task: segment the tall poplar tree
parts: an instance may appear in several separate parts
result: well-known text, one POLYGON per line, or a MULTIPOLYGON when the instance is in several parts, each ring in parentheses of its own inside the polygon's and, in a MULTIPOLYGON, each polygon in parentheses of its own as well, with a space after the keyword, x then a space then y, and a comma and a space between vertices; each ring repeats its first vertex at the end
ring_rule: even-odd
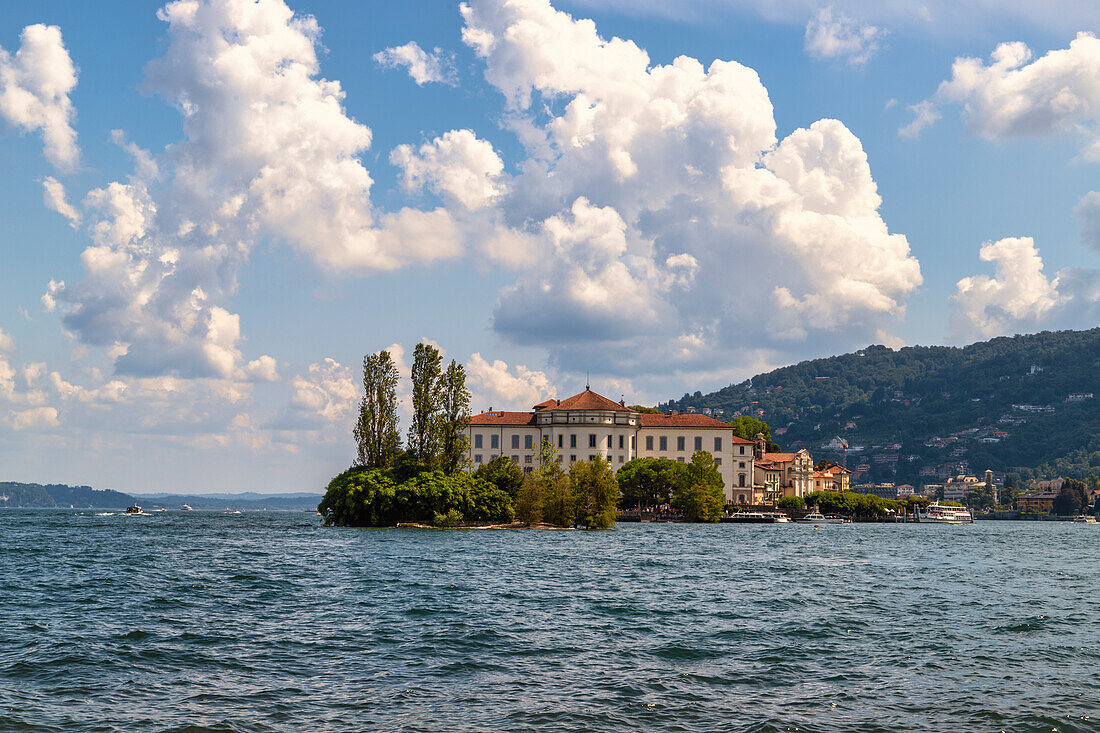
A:
POLYGON ((383 351, 365 356, 363 362, 363 395, 360 405, 359 416, 353 432, 357 447, 357 464, 367 468, 385 468, 391 465, 400 447, 401 441, 398 428, 396 389, 399 377, 396 366, 388 351, 383 351))
POLYGON ((408 446, 413 455, 420 464, 426 467, 434 467, 438 464, 439 454, 439 423, 442 399, 441 368, 441 356, 439 350, 430 344, 418 343, 415 348, 411 372, 412 382, 412 421, 408 435, 408 446))
POLYGON ((446 473, 453 473, 464 467, 469 441, 465 433, 470 423, 470 393, 465 384, 466 372, 463 366, 452 359, 441 380, 441 410, 439 428, 440 466, 446 473))

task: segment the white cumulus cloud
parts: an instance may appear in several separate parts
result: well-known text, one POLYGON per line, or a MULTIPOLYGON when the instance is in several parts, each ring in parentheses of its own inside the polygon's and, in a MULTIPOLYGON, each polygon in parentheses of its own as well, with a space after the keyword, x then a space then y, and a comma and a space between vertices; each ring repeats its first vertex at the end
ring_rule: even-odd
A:
POLYGON ((261 237, 285 242, 326 270, 372 273, 461 254, 462 234, 446 209, 376 212, 370 201, 371 176, 358 157, 371 145, 371 130, 345 114, 341 84, 321 77, 317 54, 321 29, 313 17, 295 15, 282 0, 178 0, 157 12, 169 29, 165 54, 148 65, 145 87, 176 106, 183 119, 184 138, 155 156, 128 142, 120 130, 112 136, 134 159, 134 172, 126 182, 111 182, 88 193, 83 204, 93 244, 82 254, 83 280, 52 283, 42 302, 60 311, 65 328, 87 344, 113 349, 119 374, 261 380, 278 378, 273 357, 244 358, 240 319, 223 304, 237 289, 237 275, 261 237))
POLYGON ((595 368, 630 374, 708 368, 719 362, 732 365, 748 358, 747 342, 791 356, 814 334, 859 341, 879 334, 903 313, 905 300, 922 279, 905 237, 889 231, 878 210, 881 202, 860 141, 837 120, 822 120, 779 141, 771 101, 756 72, 736 62, 716 61, 708 66, 683 55, 667 65, 652 65, 647 53, 630 40, 600 37, 594 23, 556 10, 545 0, 478 0, 462 7, 465 41, 485 63, 485 76, 509 104, 504 121, 526 151, 500 197, 484 209, 484 221, 497 222, 496 237, 480 237, 483 252, 502 266, 521 268, 516 282, 504 290, 494 312, 494 329, 514 343, 550 345, 552 364, 562 369, 595 368), (759 318, 760 306, 772 314, 759 318))
POLYGON ((812 57, 818 59, 842 59, 852 66, 861 66, 870 60, 880 49, 880 43, 886 34, 885 30, 869 24, 863 23, 835 10, 832 5, 820 9, 812 19, 807 23, 804 40, 806 52, 812 57))
POLYGON ((913 115, 913 119, 907 124, 899 128, 898 132, 899 136, 912 139, 918 138, 922 131, 932 125, 942 117, 934 103, 930 100, 925 100, 914 105, 909 105, 908 109, 913 115))
POLYGON ((45 205, 65 217, 73 228, 77 228, 81 220, 81 216, 78 210, 68 202, 65 188, 63 184, 54 178, 48 176, 43 179, 43 192, 45 205))
POLYGON ((951 78, 940 85, 936 96, 942 100, 963 104, 969 129, 990 140, 1026 136, 1038 137, 1069 133, 1080 135, 1084 141, 1084 157, 1100 162, 1100 40, 1091 34, 1081 32, 1066 49, 1053 50, 1039 58, 1022 42, 1002 43, 992 52, 989 65, 977 58, 963 57, 954 60, 951 78))
POLYGON ((1076 267, 1061 269, 1052 277, 1045 274, 1042 257, 1030 237, 1004 239, 983 245, 979 254, 983 261, 995 263, 994 276, 979 275, 960 279, 953 299, 952 327, 957 337, 969 339, 1049 329, 1094 327, 1100 316, 1100 269, 1076 267))
POLYGON ((25 27, 21 34, 21 46, 14 56, 0 47, 0 116, 10 124, 29 132, 37 131, 41 133, 46 157, 55 166, 66 169, 73 168, 78 162, 80 153, 77 143, 77 135, 72 125, 75 112, 69 96, 77 83, 77 71, 63 42, 59 27, 37 24, 25 27))
POLYGON ((481 354, 474 352, 466 365, 472 397, 472 410, 476 413, 489 408, 509 410, 529 410, 532 406, 553 396, 556 391, 544 371, 532 370, 522 365, 516 365, 513 370, 504 360, 487 361, 481 354))
POLYGON ((452 130, 417 148, 409 145, 400 145, 391 153, 390 161, 402 170, 405 189, 414 191, 426 188, 452 198, 468 209, 478 209, 490 203, 501 195, 503 163, 489 142, 479 139, 472 130, 452 130))
POLYGON ((405 67, 411 78, 420 86, 429 83, 454 83, 455 73, 452 62, 444 56, 441 49, 436 48, 430 53, 422 49, 416 42, 412 41, 401 46, 391 47, 375 54, 373 58, 377 64, 390 68, 405 67))

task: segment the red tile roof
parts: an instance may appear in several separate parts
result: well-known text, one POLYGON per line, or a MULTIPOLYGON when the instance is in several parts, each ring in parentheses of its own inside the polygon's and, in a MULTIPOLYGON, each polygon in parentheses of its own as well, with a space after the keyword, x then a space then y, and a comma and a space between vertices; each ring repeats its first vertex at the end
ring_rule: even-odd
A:
POLYGON ((632 411, 621 404, 588 390, 560 401, 552 408, 562 410, 583 410, 632 411))
POLYGON ((535 414, 531 412, 520 412, 492 411, 478 414, 471 417, 470 424, 479 426, 490 425, 526 425, 535 423, 535 414))
MULTIPOLYGON (((641 418, 641 427, 646 428, 720 428, 732 430, 732 426, 708 416, 699 414, 680 414, 672 415, 664 414, 642 413, 641 418)), ((730 436, 733 444, 752 444, 752 442, 736 436, 730 436)))
POLYGON ((543 409, 556 407, 559 403, 557 399, 551 398, 544 401, 535 405, 534 405, 533 409, 536 411, 543 409))

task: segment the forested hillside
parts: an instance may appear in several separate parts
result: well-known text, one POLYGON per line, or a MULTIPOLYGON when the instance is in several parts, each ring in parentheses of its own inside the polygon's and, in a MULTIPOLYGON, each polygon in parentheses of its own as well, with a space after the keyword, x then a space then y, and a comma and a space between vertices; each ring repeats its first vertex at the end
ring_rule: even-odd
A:
POLYGON ((239 494, 192 495, 186 494, 163 494, 144 496, 136 496, 112 490, 98 490, 85 486, 71 486, 59 484, 44 485, 32 483, 0 482, 0 507, 69 508, 119 509, 135 504, 143 505, 147 508, 162 507, 174 509, 186 504, 197 510, 220 510, 228 507, 247 511, 264 510, 314 510, 322 497, 318 494, 299 493, 286 495, 245 493, 239 494))
POLYGON ((771 424, 775 441, 788 449, 808 446, 816 457, 843 458, 846 443, 848 467, 857 470, 859 480, 932 482, 957 472, 1013 471, 1031 467, 1039 472, 1082 477, 1100 472, 1100 405, 1092 395, 1100 395, 1100 328, 1087 331, 1064 331, 1000 338, 963 347, 908 347, 897 350, 875 345, 851 354, 804 362, 767 373, 707 395, 697 392, 661 406, 666 409, 722 410, 722 420, 750 414, 771 424))
POLYGON ((84 485, 76 487, 57 484, 42 485, 30 483, 0 482, 0 507, 48 507, 105 508, 123 508, 135 502, 132 496, 112 490, 96 490, 84 485))

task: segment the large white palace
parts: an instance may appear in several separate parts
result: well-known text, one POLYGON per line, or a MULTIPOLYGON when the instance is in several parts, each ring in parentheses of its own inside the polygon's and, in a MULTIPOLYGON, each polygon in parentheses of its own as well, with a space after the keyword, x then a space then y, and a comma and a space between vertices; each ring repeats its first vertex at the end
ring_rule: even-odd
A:
POLYGON ((735 435, 731 425, 705 415, 640 413, 587 389, 565 400, 550 399, 534 406, 532 412, 485 411, 472 417, 469 428, 470 466, 474 469, 500 455, 508 456, 528 472, 534 468, 542 440, 547 439, 557 452, 557 460, 570 463, 598 457, 611 463, 615 470, 634 458, 661 457, 688 463, 695 451, 706 450, 714 457, 724 482, 727 502, 753 504, 754 443, 735 435))
POLYGON ((706 450, 713 456, 723 479, 727 503, 760 504, 773 502, 781 496, 803 496, 815 490, 847 491, 849 470, 832 463, 815 470, 811 454, 805 449, 790 453, 767 452, 763 434, 750 441, 736 435, 731 425, 705 415, 676 413, 663 414, 643 413, 627 408, 625 401, 615 402, 588 389, 565 400, 550 399, 534 406, 531 412, 488 411, 472 416, 469 429, 469 465, 472 470, 504 454, 529 473, 534 468, 543 438, 556 449, 558 461, 571 463, 597 457, 609 461, 615 470, 634 458, 661 457, 688 463, 695 451, 706 450))

